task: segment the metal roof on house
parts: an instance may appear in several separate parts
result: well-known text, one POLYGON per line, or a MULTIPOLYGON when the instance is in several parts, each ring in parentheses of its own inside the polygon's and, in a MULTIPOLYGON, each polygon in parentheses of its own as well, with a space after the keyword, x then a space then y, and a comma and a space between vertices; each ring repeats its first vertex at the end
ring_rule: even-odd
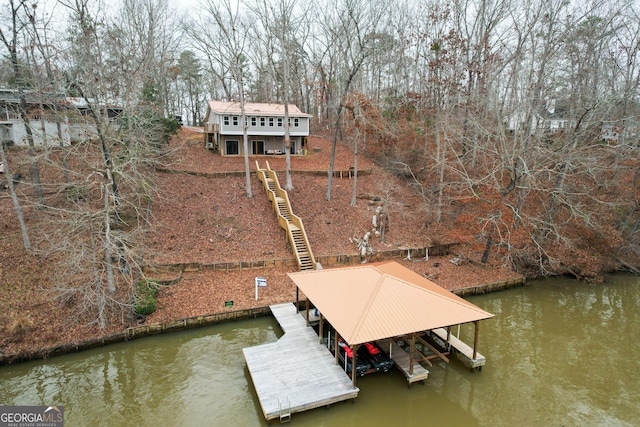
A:
POLYGON ((353 345, 423 331, 492 318, 493 314, 487 312, 398 263, 389 262, 352 267, 295 272, 287 274, 349 345, 353 345))
MULTIPOLYGON (((258 103, 245 103, 245 115, 252 116, 256 115, 265 116, 284 116, 284 104, 258 103)), ((208 105, 210 110, 218 114, 240 115, 241 113, 240 102, 213 101, 209 101, 208 105)), ((312 115, 303 112, 296 106, 292 104, 289 104, 288 111, 290 117, 312 117, 312 115)))

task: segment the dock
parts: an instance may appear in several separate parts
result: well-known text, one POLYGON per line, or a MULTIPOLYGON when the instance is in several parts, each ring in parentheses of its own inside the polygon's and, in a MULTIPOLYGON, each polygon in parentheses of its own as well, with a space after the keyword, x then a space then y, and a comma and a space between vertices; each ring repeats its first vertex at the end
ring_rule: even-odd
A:
POLYGON ((431 330, 431 332, 441 339, 445 346, 450 343, 452 349, 460 361, 466 366, 472 369, 481 369, 486 363, 486 358, 476 351, 476 357, 473 359, 473 349, 468 345, 450 333, 449 340, 447 342, 447 331, 442 328, 431 330))
POLYGON ((390 357, 394 362, 395 366, 404 374, 409 384, 410 385, 415 382, 421 381, 422 382, 428 378, 429 371, 418 362, 414 362, 413 369, 413 373, 409 373, 410 363, 410 355, 392 339, 378 340, 377 343, 384 351, 388 352, 390 357))
POLYGON ((253 347, 243 349, 244 357, 266 421, 279 418, 281 422, 290 420, 292 414, 328 405, 357 397, 359 389, 353 386, 352 380, 336 362, 334 356, 326 347, 319 343, 319 337, 311 327, 306 325, 306 319, 296 309, 292 302, 270 306, 271 311, 285 333, 278 341, 253 347))

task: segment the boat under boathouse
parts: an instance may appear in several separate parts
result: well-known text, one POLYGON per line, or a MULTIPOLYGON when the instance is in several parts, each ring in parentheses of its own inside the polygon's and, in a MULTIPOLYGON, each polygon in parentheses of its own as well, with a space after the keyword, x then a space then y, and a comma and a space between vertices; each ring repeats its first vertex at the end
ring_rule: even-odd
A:
POLYGON ((282 325, 285 334, 278 342, 244 349, 245 359, 266 419, 288 419, 292 413, 327 405, 327 398, 302 392, 319 378, 310 378, 303 364, 320 366, 330 361, 328 369, 334 379, 326 386, 336 388, 332 402, 357 397, 356 379, 358 371, 356 361, 359 348, 364 345, 374 343, 388 354, 396 366, 405 376, 409 384, 427 379, 431 359, 440 359, 448 363, 450 354, 456 354, 461 361, 471 368, 480 369, 487 360, 478 352, 479 332, 479 321, 491 318, 492 314, 485 311, 396 262, 388 262, 339 268, 301 271, 287 274, 296 285, 296 305, 288 304, 271 307, 277 320, 281 321, 276 313, 288 306, 287 312, 296 312, 295 307, 300 307, 300 291, 306 298, 304 313, 298 312, 286 322, 293 322, 299 326, 282 325), (474 341, 471 347, 452 335, 451 327, 472 322, 475 326, 474 341), (345 367, 338 363, 339 345, 341 341, 350 348, 349 356, 351 379, 345 372, 345 367), (317 311, 318 333, 310 326, 315 307, 317 311), (291 339, 290 331, 304 332, 304 339, 291 339), (351 393, 347 392, 342 375, 350 383, 351 393), (314 355, 312 359, 300 359, 305 355, 314 355), (299 401, 304 396, 305 401, 299 401))

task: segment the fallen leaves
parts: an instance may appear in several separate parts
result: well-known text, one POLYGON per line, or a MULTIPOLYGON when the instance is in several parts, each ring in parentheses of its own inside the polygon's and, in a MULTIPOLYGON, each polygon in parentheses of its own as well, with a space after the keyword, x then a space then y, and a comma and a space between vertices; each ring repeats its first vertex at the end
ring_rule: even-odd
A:
MULTIPOLYGON (((175 150, 167 171, 157 173, 158 194, 153 201, 153 219, 145 241, 150 251, 144 258, 150 264, 197 264, 284 259, 293 255, 260 182, 252 175, 250 182, 253 198, 246 197, 243 157, 222 157, 206 150, 200 135, 185 130, 171 145, 175 150), (223 177, 214 177, 218 172, 239 172, 223 177)), ((372 241, 374 251, 412 247, 427 247, 433 242, 451 242, 453 229, 446 224, 427 226, 425 220, 429 207, 402 179, 386 173, 365 158, 358 158, 359 169, 364 172, 357 179, 356 206, 351 206, 355 180, 345 173, 342 178, 334 178, 330 201, 326 200, 330 142, 313 136, 309 141, 310 156, 291 157, 293 189, 289 193, 293 212, 302 218, 315 256, 357 253, 352 237, 361 237, 372 228, 371 220, 377 206, 385 205, 389 216, 389 225, 384 242, 374 237, 372 241), (321 171, 312 175, 307 171, 321 171)), ((56 300, 49 272, 56 267, 47 259, 39 259, 21 248, 19 228, 12 213, 10 199, 2 195, 0 199, 0 227, 4 228, 0 241, 0 326, 4 331, 0 340, 0 355, 14 355, 81 341, 122 331, 128 322, 114 322, 104 330, 69 317, 67 309, 56 300), (9 338, 6 329, 10 319, 28 319, 29 333, 9 338)), ((159 290, 156 313, 147 317, 147 322, 168 322, 177 319, 268 305, 295 300, 295 287, 287 275, 294 267, 284 268, 266 268, 227 272, 207 271, 156 275, 161 280, 175 279, 175 283, 159 290), (255 297, 255 276, 266 277, 267 286, 259 289, 259 298, 255 297)), ((445 258, 431 258, 427 261, 401 261, 406 265, 449 289, 505 280, 515 275, 509 271, 473 265, 455 266, 445 258)), ((264 167, 267 161, 284 182, 285 156, 251 157, 252 170, 256 160, 264 167)), ((353 163, 353 155, 344 147, 338 145, 334 170, 348 171, 353 163)))

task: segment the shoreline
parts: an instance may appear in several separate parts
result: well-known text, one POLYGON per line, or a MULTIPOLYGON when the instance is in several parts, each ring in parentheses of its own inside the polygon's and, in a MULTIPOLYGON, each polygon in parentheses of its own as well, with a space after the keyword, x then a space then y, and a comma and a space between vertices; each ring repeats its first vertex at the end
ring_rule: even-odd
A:
MULTIPOLYGON (((80 352, 86 350, 154 335, 209 326, 222 323, 271 315, 269 305, 226 312, 214 313, 178 319, 167 322, 160 322, 128 327, 121 332, 109 335, 105 335, 78 342, 67 343, 47 348, 38 349, 31 352, 19 355, 0 356, 0 366, 14 365, 35 360, 42 360, 62 355, 80 352)), ((453 293, 462 297, 500 291, 525 285, 525 277, 518 278, 452 290, 453 293)))

